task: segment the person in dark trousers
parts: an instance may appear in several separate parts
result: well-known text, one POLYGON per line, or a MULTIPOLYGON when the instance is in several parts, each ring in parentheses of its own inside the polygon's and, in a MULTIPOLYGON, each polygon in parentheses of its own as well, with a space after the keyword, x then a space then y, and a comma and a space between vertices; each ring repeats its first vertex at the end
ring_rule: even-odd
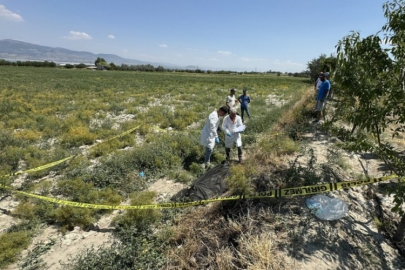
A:
POLYGON ((241 117, 236 114, 236 110, 237 109, 233 108, 231 109, 230 110, 229 115, 225 117, 222 124, 222 128, 226 134, 225 139, 226 161, 230 161, 230 155, 231 147, 235 144, 238 150, 238 159, 240 164, 242 161, 242 143, 241 134, 236 129, 244 125, 242 123, 241 117))
POLYGON ((250 116, 248 105, 251 101, 250 97, 251 96, 247 95, 247 90, 245 89, 244 88, 243 93, 240 97, 239 95, 238 101, 240 102, 241 106, 241 114, 242 122, 244 122, 244 113, 245 111, 248 116, 250 120, 251 117, 250 116))

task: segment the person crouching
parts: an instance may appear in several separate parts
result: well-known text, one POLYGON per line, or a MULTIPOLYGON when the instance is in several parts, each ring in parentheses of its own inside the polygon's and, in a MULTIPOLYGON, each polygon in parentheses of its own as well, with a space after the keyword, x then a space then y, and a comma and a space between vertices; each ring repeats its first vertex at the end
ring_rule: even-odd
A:
POLYGON ((243 125, 242 120, 240 116, 236 114, 236 110, 235 108, 231 108, 229 112, 229 115, 225 117, 222 124, 222 128, 226 134, 225 139, 226 160, 229 161, 230 159, 230 153, 231 147, 235 144, 238 150, 238 156, 239 162, 242 162, 242 143, 241 134, 237 132, 235 132, 236 128, 237 128, 243 125))

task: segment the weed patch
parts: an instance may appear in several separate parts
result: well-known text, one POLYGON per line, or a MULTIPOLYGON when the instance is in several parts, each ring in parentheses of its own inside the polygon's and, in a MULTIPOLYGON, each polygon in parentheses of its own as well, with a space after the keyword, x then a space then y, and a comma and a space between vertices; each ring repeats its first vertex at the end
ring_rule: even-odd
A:
POLYGON ((28 247, 28 246, 31 241, 30 235, 27 232, 22 231, 18 232, 14 232, 6 233, 0 235, 0 267, 2 268, 16 261, 19 253, 23 250, 28 247))

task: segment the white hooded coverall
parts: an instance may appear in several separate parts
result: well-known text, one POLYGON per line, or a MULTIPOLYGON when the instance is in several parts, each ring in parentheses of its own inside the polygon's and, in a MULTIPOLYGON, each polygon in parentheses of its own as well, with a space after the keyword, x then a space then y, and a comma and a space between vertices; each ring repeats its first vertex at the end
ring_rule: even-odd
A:
POLYGON ((215 109, 208 117, 202 130, 200 141, 201 145, 202 145, 208 148, 213 149, 215 145, 215 138, 218 137, 217 131, 219 123, 219 117, 217 112, 215 109))

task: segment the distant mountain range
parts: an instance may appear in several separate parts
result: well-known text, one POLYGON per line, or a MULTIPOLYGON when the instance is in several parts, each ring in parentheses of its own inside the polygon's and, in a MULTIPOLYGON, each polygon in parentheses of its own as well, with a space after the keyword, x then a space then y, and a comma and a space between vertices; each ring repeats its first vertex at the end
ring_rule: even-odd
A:
POLYGON ((191 69, 188 67, 182 67, 171 64, 159 63, 154 63, 131 59, 123 58, 113 54, 95 54, 90 52, 80 51, 75 51, 62 48, 44 46, 8 39, 0 40, 0 59, 4 59, 10 61, 48 61, 58 63, 58 64, 63 63, 77 64, 81 63, 88 64, 94 64, 97 57, 104 58, 109 63, 113 62, 114 64, 119 65, 123 64, 134 65, 150 64, 156 67, 160 65, 166 68, 183 69, 191 69))

